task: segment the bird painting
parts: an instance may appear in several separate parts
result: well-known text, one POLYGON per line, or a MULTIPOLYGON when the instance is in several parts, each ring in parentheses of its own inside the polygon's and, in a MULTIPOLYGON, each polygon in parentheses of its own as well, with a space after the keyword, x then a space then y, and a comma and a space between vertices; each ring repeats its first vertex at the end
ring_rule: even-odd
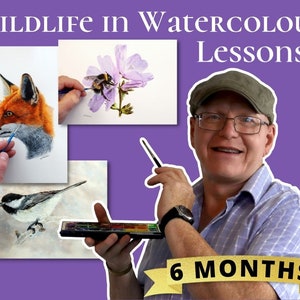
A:
POLYGON ((86 183, 86 181, 81 181, 67 187, 60 189, 48 191, 43 191, 26 195, 14 193, 9 193, 3 196, 0 203, 0 207, 2 207, 4 211, 17 220, 26 223, 31 223, 27 229, 35 232, 35 226, 39 225, 42 229, 43 227, 42 221, 49 217, 59 202, 61 198, 62 193, 86 183))

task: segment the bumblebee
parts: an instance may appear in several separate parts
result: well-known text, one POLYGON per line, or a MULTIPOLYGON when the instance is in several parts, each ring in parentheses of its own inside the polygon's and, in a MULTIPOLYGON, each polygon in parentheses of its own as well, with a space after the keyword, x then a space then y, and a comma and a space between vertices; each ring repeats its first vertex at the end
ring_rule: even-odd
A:
POLYGON ((108 100, 104 93, 104 90, 109 88, 110 86, 114 86, 115 84, 111 75, 107 73, 101 73, 103 74, 87 76, 84 78, 87 80, 93 80, 91 88, 94 92, 98 94, 101 93, 102 96, 107 100, 108 100))

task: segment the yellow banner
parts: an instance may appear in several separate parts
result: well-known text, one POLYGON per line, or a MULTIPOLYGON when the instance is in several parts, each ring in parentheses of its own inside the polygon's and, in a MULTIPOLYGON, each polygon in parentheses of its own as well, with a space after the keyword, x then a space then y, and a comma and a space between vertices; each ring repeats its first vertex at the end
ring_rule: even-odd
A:
POLYGON ((300 258, 296 258, 268 256, 207 256, 203 257, 193 257, 167 260, 167 268, 153 269, 145 271, 146 274, 154 283, 145 296, 145 297, 159 294, 182 294, 182 284, 208 282, 233 281, 251 281, 295 283, 300 284, 300 258))

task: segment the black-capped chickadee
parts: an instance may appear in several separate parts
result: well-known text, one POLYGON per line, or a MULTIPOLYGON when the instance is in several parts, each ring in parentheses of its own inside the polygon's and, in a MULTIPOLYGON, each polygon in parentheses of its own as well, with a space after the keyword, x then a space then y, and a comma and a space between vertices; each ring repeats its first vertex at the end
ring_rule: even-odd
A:
POLYGON ((35 224, 39 224, 42 226, 41 222, 45 219, 52 213, 59 201, 62 193, 70 189, 86 183, 86 181, 82 181, 62 189, 49 191, 44 191, 36 193, 25 195, 18 194, 14 193, 9 193, 3 196, 0 205, 6 212, 12 216, 17 220, 21 222, 29 222, 33 223, 27 228, 31 230, 31 226, 35 224))

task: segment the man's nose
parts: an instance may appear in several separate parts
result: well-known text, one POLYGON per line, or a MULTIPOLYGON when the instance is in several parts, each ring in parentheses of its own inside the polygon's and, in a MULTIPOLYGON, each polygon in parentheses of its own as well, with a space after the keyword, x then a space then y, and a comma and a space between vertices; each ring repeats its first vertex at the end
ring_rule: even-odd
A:
POLYGON ((229 138, 234 137, 238 135, 237 131, 235 129, 235 122, 234 118, 226 118, 224 122, 223 128, 219 131, 219 134, 227 138, 229 138))

